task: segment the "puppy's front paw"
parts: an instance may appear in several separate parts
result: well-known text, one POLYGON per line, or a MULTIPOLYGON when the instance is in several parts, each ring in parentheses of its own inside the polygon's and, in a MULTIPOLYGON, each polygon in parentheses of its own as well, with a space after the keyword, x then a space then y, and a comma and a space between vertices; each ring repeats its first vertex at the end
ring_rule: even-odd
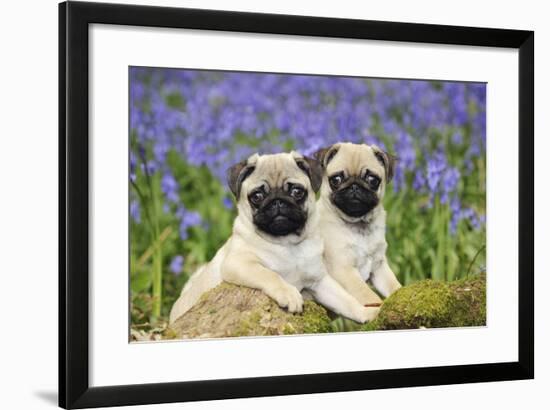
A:
POLYGON ((378 316, 380 309, 380 307, 365 307, 364 309, 363 307, 360 317, 360 322, 363 323, 369 322, 373 320, 378 316))
POLYGON ((287 308, 289 312, 293 313, 298 312, 302 312, 303 306, 303 298, 301 294, 298 289, 293 286, 288 284, 284 284, 273 289, 269 294, 278 304, 281 308, 287 308))

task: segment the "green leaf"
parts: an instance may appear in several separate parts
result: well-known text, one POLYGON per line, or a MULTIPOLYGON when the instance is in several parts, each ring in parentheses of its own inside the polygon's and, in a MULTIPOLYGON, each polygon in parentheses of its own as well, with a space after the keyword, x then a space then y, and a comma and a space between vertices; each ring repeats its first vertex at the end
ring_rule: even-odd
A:
POLYGON ((132 275, 131 282, 131 290, 136 293, 138 293, 147 290, 151 286, 152 282, 152 275, 150 270, 146 269, 138 272, 132 275))

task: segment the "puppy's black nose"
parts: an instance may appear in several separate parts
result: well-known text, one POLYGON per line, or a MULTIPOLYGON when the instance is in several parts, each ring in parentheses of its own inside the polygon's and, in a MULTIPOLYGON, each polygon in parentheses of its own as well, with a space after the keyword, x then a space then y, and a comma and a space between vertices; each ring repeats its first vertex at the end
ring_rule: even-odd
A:
POLYGON ((286 205, 283 200, 277 199, 274 202, 274 207, 279 210, 285 207, 286 205))
POLYGON ((355 183, 353 183, 350 188, 352 193, 354 194, 359 193, 359 186, 355 183))

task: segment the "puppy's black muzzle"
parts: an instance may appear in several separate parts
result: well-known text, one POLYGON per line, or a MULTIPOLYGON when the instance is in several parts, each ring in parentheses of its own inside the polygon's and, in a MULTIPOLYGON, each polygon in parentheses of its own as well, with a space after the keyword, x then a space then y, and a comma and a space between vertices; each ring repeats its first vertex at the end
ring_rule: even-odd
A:
POLYGON ((299 233, 305 224, 307 217, 307 213, 297 204, 291 198, 279 197, 274 197, 265 201, 257 210, 253 218, 254 224, 264 231, 275 236, 282 236, 294 233, 299 233))
POLYGON ((361 217, 365 215, 377 206, 379 201, 377 194, 371 190, 358 178, 352 178, 347 183, 331 194, 331 199, 334 204, 347 215, 353 217, 361 217))

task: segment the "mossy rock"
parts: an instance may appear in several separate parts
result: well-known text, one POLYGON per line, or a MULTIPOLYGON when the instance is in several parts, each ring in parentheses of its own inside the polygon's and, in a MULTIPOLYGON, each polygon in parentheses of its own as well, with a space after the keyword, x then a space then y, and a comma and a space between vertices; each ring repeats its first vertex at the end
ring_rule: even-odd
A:
MULTIPOLYGON (((334 331, 330 315, 325 308, 310 300, 305 301, 303 314, 292 314, 279 307, 276 302, 258 290, 225 283, 222 284, 204 294, 195 306, 171 325, 164 335, 164 339, 183 338, 211 338, 245 336, 258 336, 321 333, 334 331)), ((378 317, 372 322, 362 325, 346 319, 345 331, 360 331, 476 326, 484 326, 486 322, 486 277, 482 274, 447 283, 430 280, 421 281, 402 288, 385 300, 378 317)))
POLYGON ((360 327, 360 330, 381 330, 452 327, 484 326, 486 322, 486 278, 484 273, 448 283, 431 280, 424 280, 402 288, 385 300, 378 316, 374 321, 360 327))
POLYGON ((165 333, 165 339, 178 338, 211 338, 228 337, 282 335, 316 333, 325 333, 330 331, 330 319, 325 308, 310 300, 306 300, 302 314, 294 314, 280 308, 275 301, 259 290, 226 283, 222 283, 215 288, 205 293, 194 307, 181 317, 175 321, 165 333))

